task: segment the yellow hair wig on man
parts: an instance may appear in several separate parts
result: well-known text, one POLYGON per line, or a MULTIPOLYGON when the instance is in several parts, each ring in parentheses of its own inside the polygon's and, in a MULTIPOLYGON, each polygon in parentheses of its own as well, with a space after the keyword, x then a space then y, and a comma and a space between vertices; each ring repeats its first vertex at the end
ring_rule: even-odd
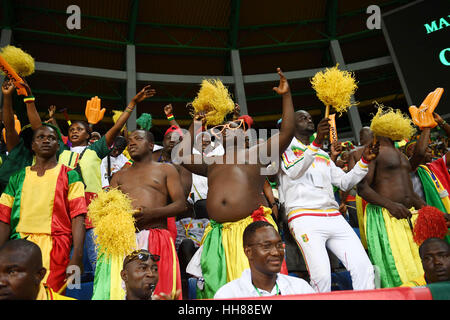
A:
POLYGON ((206 125, 211 126, 222 124, 229 113, 233 112, 235 105, 228 90, 219 79, 206 79, 201 82, 201 87, 197 95, 192 104, 195 113, 202 112, 206 112, 206 125))
POLYGON ((370 128, 375 136, 381 136, 389 138, 394 141, 400 141, 404 139, 408 139, 414 135, 416 131, 413 124, 412 120, 406 114, 402 113, 400 109, 394 109, 375 102, 378 108, 377 112, 373 118, 371 122, 370 128))

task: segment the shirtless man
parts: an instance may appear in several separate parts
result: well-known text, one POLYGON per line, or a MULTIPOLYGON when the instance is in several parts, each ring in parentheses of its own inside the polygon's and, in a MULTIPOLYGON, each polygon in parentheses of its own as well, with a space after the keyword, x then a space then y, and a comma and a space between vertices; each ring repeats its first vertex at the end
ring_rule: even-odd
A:
MULTIPOLYGON (((174 147, 182 141, 183 138, 180 127, 171 126, 166 132, 163 139, 163 148, 159 150, 154 152, 152 156, 152 160, 157 162, 164 163, 172 163, 171 154, 174 147)), ((181 181, 186 198, 188 197, 191 189, 192 181, 192 173, 186 169, 179 165, 174 164, 174 166, 177 170, 180 175, 181 181)))
MULTIPOLYGON (((222 156, 209 157, 202 155, 189 155, 183 154, 182 165, 194 173, 208 177, 208 192, 206 206, 211 222, 206 229, 202 246, 191 261, 190 266, 195 270, 194 274, 201 276, 204 280, 204 288, 201 292, 197 292, 197 297, 204 298, 212 298, 217 290, 227 282, 239 278, 243 270, 249 267, 248 261, 242 248, 242 235, 246 226, 257 220, 266 220, 276 227, 271 215, 271 211, 263 191, 266 177, 261 170, 269 164, 262 163, 261 153, 278 162, 279 156, 289 144, 294 132, 294 109, 288 81, 278 67, 277 71, 280 78, 279 86, 272 89, 282 96, 282 116, 283 120, 279 134, 273 136, 264 143, 253 146, 249 149, 245 149, 245 121, 241 119, 228 122, 224 125, 216 126, 211 130, 220 139, 226 153, 222 156), (271 149, 273 143, 278 143, 277 148, 271 149)), ((188 147, 189 139, 184 139, 180 148, 184 152, 189 152, 194 144, 194 122, 190 127, 190 145, 188 147)), ((205 120, 204 115, 197 114, 193 120, 205 120)), ((197 123, 199 128, 202 123, 197 123)))
POLYGON ((414 192, 410 175, 411 165, 405 155, 395 148, 394 141, 387 137, 377 136, 380 143, 379 156, 369 164, 369 171, 365 178, 358 184, 358 194, 368 202, 365 211, 365 225, 369 255, 372 261, 380 270, 382 287, 395 287, 419 277, 423 272, 417 244, 413 240, 412 227, 417 215, 412 216, 410 209, 414 208, 418 210, 427 204, 414 192))
POLYGON ((173 165, 166 163, 160 163, 152 160, 152 152, 154 144, 154 137, 149 131, 137 130, 131 133, 128 138, 128 151, 134 162, 133 166, 124 169, 116 173, 111 180, 111 187, 117 187, 132 199, 132 206, 140 211, 135 214, 136 228, 140 231, 137 235, 138 249, 145 249, 161 257, 158 267, 161 276, 154 293, 166 292, 175 296, 177 290, 181 290, 180 270, 178 260, 176 256, 174 242, 167 228, 167 218, 178 215, 186 210, 185 199, 178 172, 173 165), (174 268, 176 268, 176 286, 173 285, 174 268))

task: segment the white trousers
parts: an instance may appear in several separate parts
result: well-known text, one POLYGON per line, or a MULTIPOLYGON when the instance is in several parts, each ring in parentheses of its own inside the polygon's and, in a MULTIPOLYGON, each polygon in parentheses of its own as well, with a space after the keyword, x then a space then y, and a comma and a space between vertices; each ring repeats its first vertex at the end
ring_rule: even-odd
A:
POLYGON ((332 217, 318 216, 304 216, 294 219, 289 222, 289 228, 297 243, 303 255, 310 277, 310 283, 316 292, 327 292, 331 291, 331 269, 328 254, 326 248, 332 251, 350 273, 354 290, 364 290, 375 289, 374 276, 374 269, 359 239, 354 231, 343 217, 341 215, 332 217))

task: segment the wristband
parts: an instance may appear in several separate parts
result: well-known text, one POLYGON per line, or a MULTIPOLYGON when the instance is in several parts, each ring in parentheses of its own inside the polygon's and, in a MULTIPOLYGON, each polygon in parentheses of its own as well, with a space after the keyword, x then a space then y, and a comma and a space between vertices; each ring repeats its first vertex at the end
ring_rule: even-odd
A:
POLYGON ((363 155, 362 155, 361 160, 363 164, 367 165, 371 162, 363 157, 365 156, 363 155))
POLYGON ((443 122, 440 124, 438 125, 441 127, 447 123, 444 119, 443 122))
POLYGON ((132 112, 134 109, 135 108, 131 108, 127 107, 125 110, 125 112, 132 113, 132 112))
POLYGON ((167 116, 166 114, 167 120, 171 121, 175 119, 173 115, 174 114, 168 114, 167 116))
POLYGON ((35 97, 33 96, 28 96, 23 99, 24 103, 30 103, 35 101, 35 97))

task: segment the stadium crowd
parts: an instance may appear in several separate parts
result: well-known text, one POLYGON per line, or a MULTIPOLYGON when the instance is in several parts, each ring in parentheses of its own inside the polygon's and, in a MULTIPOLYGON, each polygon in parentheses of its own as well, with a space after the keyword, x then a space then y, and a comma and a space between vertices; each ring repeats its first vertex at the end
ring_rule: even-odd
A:
POLYGON ((41 119, 35 105, 39 100, 25 81, 18 84, 7 78, 3 84, 0 184, 0 299, 57 300, 70 298, 74 291, 65 288, 74 280, 93 283, 92 299, 218 299, 329 292, 335 289, 333 277, 338 271, 347 270, 353 291, 406 286, 418 286, 450 280, 449 214, 450 169, 450 125, 434 111, 442 91, 431 92, 420 108, 410 109, 411 116, 394 109, 379 106, 370 126, 361 129, 359 142, 332 140, 329 114, 316 125, 308 112, 293 104, 289 84, 282 71, 278 68, 279 84, 272 90, 281 97, 282 118, 277 122, 278 133, 265 139, 250 115, 241 115, 239 106, 233 102, 227 89, 219 80, 204 81, 197 96, 190 106, 194 120, 187 129, 178 125, 172 105, 164 106, 168 127, 161 145, 156 144, 148 114, 143 113, 136 123, 140 129, 129 132, 125 125, 136 106, 157 93, 149 84, 138 92, 104 135, 94 131, 96 125, 104 116, 100 99, 95 97, 87 102, 86 121, 71 121, 68 132, 62 132, 55 119, 56 107, 50 105, 48 119, 41 119), (15 121, 13 99, 18 86, 27 89, 24 98, 29 124, 19 129, 15 121))

